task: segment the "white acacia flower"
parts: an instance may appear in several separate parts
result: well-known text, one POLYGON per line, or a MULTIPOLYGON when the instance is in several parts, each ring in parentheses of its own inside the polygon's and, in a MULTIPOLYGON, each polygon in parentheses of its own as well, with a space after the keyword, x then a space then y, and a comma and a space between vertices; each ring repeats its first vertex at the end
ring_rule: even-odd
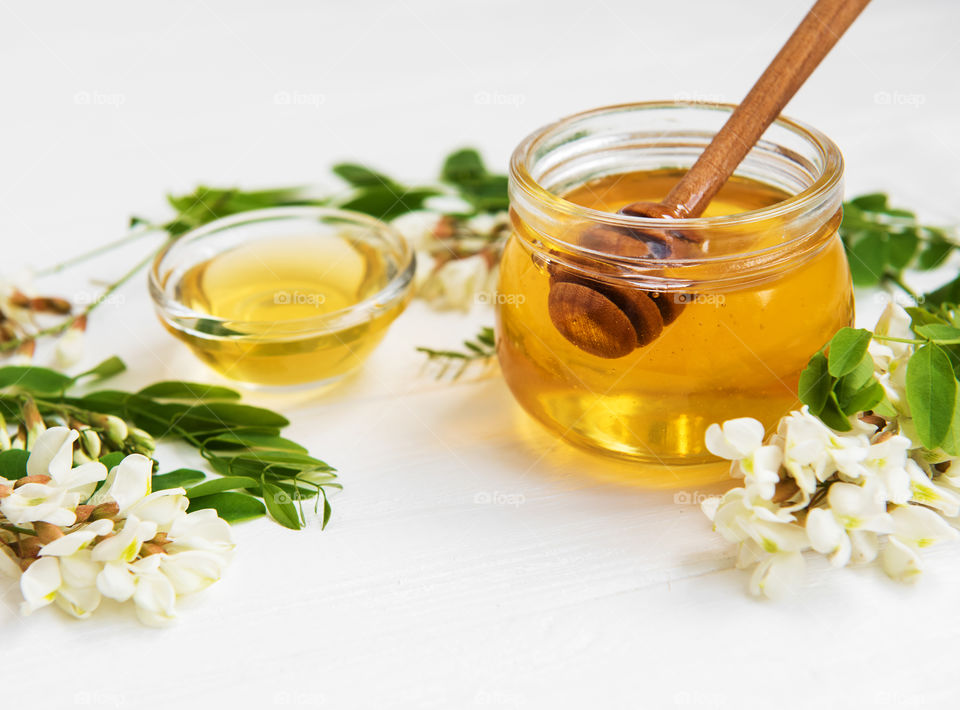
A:
POLYGON ((136 588, 133 594, 137 615, 141 622, 150 626, 163 626, 175 619, 175 609, 176 591, 172 581, 160 570, 164 555, 151 555, 138 560, 131 565, 136 584, 136 588))
POLYGON ((118 466, 114 467, 106 477, 105 483, 88 502, 92 504, 98 504, 109 501, 114 501, 119 505, 119 514, 124 515, 131 506, 139 502, 150 493, 152 473, 152 461, 141 454, 130 454, 123 459, 118 466))
POLYGON ((123 523, 122 529, 115 535, 99 543, 92 551, 92 559, 103 564, 96 580, 97 587, 104 596, 121 602, 129 600, 135 594, 137 582, 135 562, 140 554, 141 547, 156 536, 157 526, 154 522, 142 521, 135 516, 129 516, 123 523))
POLYGON ((808 496, 814 492, 818 482, 825 480, 833 471, 829 449, 831 431, 817 419, 810 414, 806 406, 802 410, 793 412, 788 416, 781 419, 777 435, 783 449, 783 466, 794 479, 801 491, 808 496))
POLYGON ((491 270, 485 257, 480 254, 468 257, 453 259, 441 265, 424 284, 419 295, 439 308, 457 309, 467 311, 478 299, 478 295, 484 292, 488 283, 491 270))
POLYGON ((801 550, 808 546, 805 532, 801 527, 792 523, 795 519, 793 515, 774 504, 763 499, 751 498, 747 490, 743 488, 735 488, 725 494, 721 500, 713 519, 715 529, 730 542, 743 543, 750 540, 766 553, 801 550))
POLYGON ((128 507, 127 514, 156 524, 158 531, 168 532, 174 524, 185 516, 185 512, 189 504, 189 499, 185 496, 186 491, 182 487, 157 491, 145 496, 128 507))
POLYGON ((919 550, 938 542, 956 538, 959 534, 939 515, 926 507, 915 505, 897 506, 891 514, 894 524, 894 529, 881 553, 881 563, 885 572, 893 579, 903 582, 915 582, 923 568, 919 550))
POLYGON ((756 449, 762 446, 765 432, 763 424, 754 418, 739 418, 726 421, 721 424, 711 424, 706 431, 705 442, 708 450, 716 456, 726 459, 736 461, 751 455, 756 449))
POLYGON ((78 618, 86 618, 98 607, 101 598, 96 586, 96 577, 101 565, 93 561, 88 546, 96 537, 108 534, 113 526, 112 520, 98 520, 43 546, 40 550, 40 557, 21 575, 20 586, 24 601, 21 608, 25 614, 54 602, 65 611, 78 618))
POLYGON ((722 424, 711 424, 706 433, 706 445, 709 451, 717 456, 734 461, 730 474, 745 479, 745 486, 762 498, 768 500, 773 497, 776 485, 780 479, 780 468, 782 460, 782 449, 776 445, 763 446, 764 428, 761 422, 751 418, 742 418, 727 421, 722 424))
POLYGON ((910 495, 910 476, 908 472, 908 451, 912 445, 911 439, 901 435, 894 435, 881 442, 872 444, 868 447, 866 457, 862 463, 865 476, 877 480, 882 487, 887 501, 898 504, 906 503, 910 495))
POLYGON ((55 361, 58 368, 65 370, 78 363, 84 357, 84 344, 85 334, 83 330, 79 328, 70 328, 57 341, 55 352, 55 361))
POLYGON ((909 477, 909 499, 913 502, 918 503, 940 511, 947 517, 956 517, 960 511, 960 497, 948 488, 937 484, 927 475, 916 461, 911 459, 906 462, 906 471, 909 477))
POLYGON ((28 483, 17 488, 8 496, 0 500, 0 511, 15 525, 41 521, 60 526, 70 526, 77 520, 74 511, 79 503, 89 497, 97 483, 107 477, 106 468, 100 462, 90 462, 73 468, 73 443, 79 435, 75 430, 64 427, 51 427, 40 434, 34 444, 27 462, 27 475, 47 475, 51 480, 47 483, 28 483))
POLYGON ((217 516, 213 509, 202 509, 178 517, 171 527, 167 537, 170 542, 166 549, 172 553, 199 550, 215 553, 228 560, 235 546, 231 528, 227 522, 217 516))
POLYGON ((427 251, 436 246, 435 230, 442 216, 435 212, 419 210, 409 212, 399 216, 391 221, 391 225, 401 233, 413 249, 427 251))
MULTIPOLYGON (((915 337, 912 331, 912 319, 908 312, 898 304, 892 301, 886 305, 873 330, 876 335, 893 337, 910 340, 915 337)), ((886 348, 894 359, 909 355, 912 351, 912 345, 908 343, 902 343, 894 341, 872 340, 869 347, 879 349, 886 348)), ((884 370, 888 370, 888 362, 882 358, 887 356, 886 352, 881 351, 879 355, 874 355, 874 362, 884 370)))
POLYGON ((798 586, 803 576, 805 565, 801 551, 788 551, 771 554, 760 560, 752 573, 749 586, 751 593, 757 596, 762 595, 774 600, 780 599, 788 595, 792 590, 798 586))
POLYGON ((886 510, 885 498, 879 484, 869 478, 863 486, 849 483, 838 482, 831 485, 827 495, 827 507, 808 510, 806 529, 812 549, 829 556, 832 566, 844 567, 853 557, 858 560, 867 560, 875 556, 874 539, 871 535, 861 534, 851 537, 849 533, 887 533, 892 530, 893 522, 886 510))

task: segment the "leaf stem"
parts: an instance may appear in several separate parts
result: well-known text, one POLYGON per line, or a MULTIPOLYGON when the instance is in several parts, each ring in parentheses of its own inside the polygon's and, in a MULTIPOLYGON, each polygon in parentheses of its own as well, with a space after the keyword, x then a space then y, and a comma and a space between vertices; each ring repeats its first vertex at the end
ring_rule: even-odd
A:
POLYGON ((0 523, 0 529, 15 533, 35 536, 37 534, 35 531, 25 528, 20 527, 12 524, 4 523, 0 523))
POLYGON ((152 225, 146 223, 142 229, 133 230, 123 237, 80 254, 58 263, 35 272, 36 276, 40 277, 58 273, 68 268, 85 262, 126 244, 131 243, 149 234, 157 228, 152 225))
MULTIPOLYGON (((24 343, 48 336, 58 335, 66 331, 79 321, 87 317, 103 303, 117 290, 125 284, 152 260, 159 249, 152 251, 144 258, 117 280, 107 286, 100 296, 88 305, 81 311, 71 316, 58 324, 39 330, 29 336, 0 343, 0 352, 5 352, 17 349, 24 343)), ((166 245, 173 238, 168 238, 160 248, 166 245)))
POLYGON ((891 336, 886 336, 875 334, 871 335, 874 340, 895 342, 918 345, 922 345, 928 342, 926 339, 916 339, 902 338, 891 336))

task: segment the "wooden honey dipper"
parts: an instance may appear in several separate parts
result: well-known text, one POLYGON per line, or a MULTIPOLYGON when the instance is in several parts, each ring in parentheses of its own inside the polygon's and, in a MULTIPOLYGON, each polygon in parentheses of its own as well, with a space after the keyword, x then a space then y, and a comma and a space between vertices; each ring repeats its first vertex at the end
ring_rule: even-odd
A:
MULTIPOLYGON (((620 214, 645 218, 678 219, 698 217, 777 116, 870 0, 818 0, 743 100, 690 169, 660 203, 636 202, 621 208, 620 214)), ((657 293, 608 284, 581 277, 558 263, 551 263, 548 308, 553 324, 566 339, 589 354, 604 358, 619 358, 657 339, 663 328, 678 316, 684 305, 668 293, 657 293)), ((611 226, 596 226, 582 233, 579 246, 596 251, 628 257, 655 259, 692 255, 697 245, 673 233, 664 224, 664 229, 630 229, 611 226)))

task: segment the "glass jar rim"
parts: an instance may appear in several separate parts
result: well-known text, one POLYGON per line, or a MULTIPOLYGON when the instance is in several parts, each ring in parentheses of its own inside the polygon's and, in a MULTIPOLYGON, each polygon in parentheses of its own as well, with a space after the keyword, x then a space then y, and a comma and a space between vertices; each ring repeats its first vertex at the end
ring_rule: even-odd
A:
POLYGON ((342 329, 366 320, 376 310, 389 305, 403 296, 412 284, 416 263, 413 249, 399 231, 390 225, 366 214, 330 207, 292 206, 250 210, 218 219, 189 231, 170 241, 154 257, 148 276, 150 292, 156 307, 164 319, 198 319, 218 325, 239 324, 246 326, 278 326, 276 321, 243 321, 215 316, 189 307, 168 295, 164 286, 166 275, 163 271, 164 261, 178 245, 182 246, 216 233, 254 223, 290 219, 332 219, 369 228, 386 237, 389 244, 397 249, 397 273, 379 290, 354 304, 321 315, 282 321, 282 326, 273 331, 284 336, 322 333, 342 329))
MULTIPOLYGON (((742 227, 799 213, 829 198, 842 185, 843 159, 839 147, 822 132, 804 123, 782 115, 772 124, 787 130, 813 148, 820 164, 811 184, 785 199, 767 207, 730 215, 678 219, 638 217, 589 208, 568 200, 544 187, 534 178, 532 169, 538 147, 565 129, 585 120, 631 110, 668 110, 685 109, 731 113, 737 104, 678 101, 651 101, 619 104, 591 109, 567 116, 544 126, 525 137, 513 152, 510 162, 511 191, 518 190, 527 198, 560 215, 627 229, 648 230, 678 229, 705 230, 742 227)), ((746 258, 782 249, 792 243, 788 242, 750 252, 739 252, 735 258, 746 258)), ((617 261, 651 264, 678 261, 644 257, 623 257, 617 261)), ((731 255, 699 258, 692 260, 698 263, 716 260, 729 260, 731 255)), ((573 250, 591 252, 575 244, 558 240, 573 250)))

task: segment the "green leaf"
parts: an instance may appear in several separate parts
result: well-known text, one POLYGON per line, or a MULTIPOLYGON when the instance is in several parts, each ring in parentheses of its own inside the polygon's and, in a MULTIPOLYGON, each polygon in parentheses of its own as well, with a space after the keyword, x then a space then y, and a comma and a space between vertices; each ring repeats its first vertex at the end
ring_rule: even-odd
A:
POLYGON ((828 426, 837 431, 848 431, 852 429, 848 416, 843 413, 840 407, 835 393, 831 391, 827 399, 824 408, 816 415, 828 426))
POLYGON ((829 352, 828 369, 831 376, 838 377, 843 376, 854 369, 862 360, 873 335, 869 330, 845 327, 839 330, 829 342, 829 352))
POLYGON ((936 268, 943 264, 954 248, 953 244, 941 238, 932 238, 921 251, 917 259, 917 267, 922 270, 928 270, 936 268))
POLYGON ((190 488, 187 492, 188 498, 195 498, 221 492, 242 489, 258 488, 258 483, 249 477, 237 476, 235 477, 225 477, 213 478, 200 483, 190 488))
POLYGON ((398 183, 383 174, 361 165, 350 163, 341 163, 333 166, 332 171, 337 175, 347 182, 356 187, 380 186, 387 185, 394 186, 398 183))
POLYGON ((248 425, 270 427, 285 427, 290 423, 286 418, 279 414, 270 410, 253 406, 228 402, 213 402, 194 405, 189 407, 183 412, 182 420, 196 419, 215 422, 228 427, 248 425))
POLYGON ((74 383, 89 376, 95 380, 103 380, 121 373, 127 369, 123 360, 116 356, 112 356, 91 369, 79 374, 71 379, 74 383))
POLYGON ((483 179, 487 175, 487 171, 479 154, 475 149, 467 148, 452 152, 445 160, 441 172, 441 180, 459 185, 470 184, 483 179))
POLYGON ((888 238, 889 246, 889 263, 892 268, 899 271, 907 267, 915 257, 920 241, 915 229, 909 229, 898 233, 890 233, 888 238))
POLYGON ((913 422, 922 444, 929 449, 936 449, 944 439, 951 425, 957 385, 953 369, 946 353, 938 346, 934 344, 920 346, 911 356, 907 366, 906 379, 906 394, 913 418, 913 422))
POLYGON ((285 527, 295 530, 300 530, 303 526, 290 494, 274 484, 262 478, 263 497, 267 510, 273 519, 285 527))
POLYGON ((181 468, 162 474, 152 476, 152 490, 162 490, 181 487, 188 488, 204 480, 206 476, 203 472, 193 469, 181 468))
POLYGON ((50 369, 31 366, 6 366, 0 368, 0 388, 12 387, 36 394, 58 394, 66 390, 73 382, 72 378, 50 369))
POLYGON ((809 407, 811 412, 817 415, 823 410, 832 389, 833 381, 829 374, 827 359, 822 352, 818 352, 812 357, 807 366, 800 374, 798 389, 798 395, 801 401, 809 407))
POLYGON ((960 329, 949 325, 934 323, 934 324, 915 326, 913 330, 923 337, 940 344, 960 344, 960 329))
POLYGON ((106 467, 108 471, 117 466, 126 456, 125 452, 115 451, 101 456, 98 460, 106 467))
POLYGON ((952 456, 960 456, 960 387, 957 387, 955 394, 953 414, 951 418, 950 426, 940 446, 948 454, 952 456))
POLYGON ((887 209, 888 199, 887 195, 883 193, 869 193, 851 199, 850 203, 863 210, 870 211, 883 211, 887 209))
POLYGON ((876 285, 884 275, 889 258, 889 244, 881 231, 871 231, 855 240, 853 244, 848 250, 848 260, 854 285, 862 287, 876 285))
POLYGON ((940 306, 947 303, 954 304, 960 303, 960 275, 956 278, 931 292, 924 294, 924 304, 927 306, 940 306))
POLYGON ((395 185, 391 186, 380 185, 363 188, 354 197, 338 205, 343 209, 361 212, 385 221, 391 220, 403 214, 422 209, 427 199, 440 194, 438 190, 431 188, 404 188, 395 185))
POLYGON ((307 449, 299 444, 283 437, 258 434, 240 434, 236 432, 230 432, 209 438, 204 441, 204 447, 213 450, 241 447, 254 451, 265 450, 283 450, 307 453, 307 449))
POLYGON ((885 392, 882 386, 879 382, 873 382, 852 394, 847 399, 842 399, 838 398, 838 404, 841 410, 845 415, 849 416, 873 409, 877 405, 884 399, 885 392))
POLYGON ((187 511, 192 512, 197 510, 211 508, 217 511, 218 516, 231 524, 261 517, 265 514, 264 504, 256 498, 247 494, 236 492, 222 492, 191 499, 187 511))
POLYGON ((949 325, 949 322, 942 317, 939 313, 935 313, 923 307, 906 307, 905 310, 911 317, 913 326, 927 325, 932 324, 940 324, 949 325))
POLYGON ((206 384, 181 381, 165 381, 153 384, 140 390, 137 394, 156 399, 191 400, 239 400, 241 396, 237 391, 224 387, 206 384))
POLYGON ((22 449, 9 449, 4 451, 0 452, 0 477, 10 480, 14 480, 22 478, 27 475, 27 461, 30 453, 22 449))

